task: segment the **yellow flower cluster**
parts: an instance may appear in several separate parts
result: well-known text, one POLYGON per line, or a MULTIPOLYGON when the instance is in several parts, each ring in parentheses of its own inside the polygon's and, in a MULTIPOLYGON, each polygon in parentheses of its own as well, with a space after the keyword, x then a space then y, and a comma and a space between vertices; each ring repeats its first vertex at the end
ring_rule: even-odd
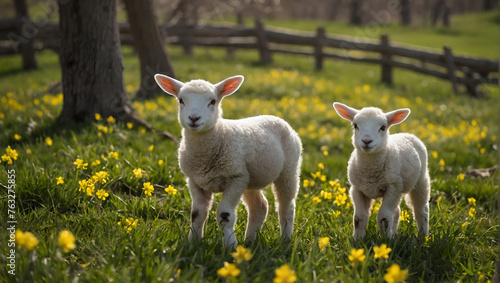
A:
POLYGON ((60 232, 58 239, 58 243, 63 252, 67 253, 68 252, 72 250, 76 247, 75 242, 75 238, 73 234, 69 231, 68 230, 64 230, 60 232))
POLYGON ((174 195, 177 194, 177 189, 176 189, 171 185, 169 185, 166 189, 165 187, 165 192, 170 195, 174 195))
MULTIPOLYGON (((239 276, 241 272, 241 271, 237 266, 237 265, 232 263, 224 262, 224 267, 221 268, 217 270, 217 274, 220 276, 225 277, 229 279, 233 279, 239 276)), ((253 256, 253 255, 250 250, 246 249, 242 246, 238 245, 235 252, 231 253, 232 257, 233 257, 237 264, 241 264, 242 262, 249 261, 253 256)))
POLYGON ((30 232, 23 232, 20 230, 16 230, 15 233, 15 242, 18 248, 25 248, 30 251, 35 249, 35 248, 39 243, 38 239, 35 236, 35 235, 30 232))
POLYGON ((16 150, 11 148, 10 145, 5 149, 5 154, 1 156, 1 159, 0 164, 1 162, 5 162, 8 164, 13 164, 13 160, 17 160, 18 156, 18 154, 16 150))
POLYGON ((124 223, 123 227, 121 221, 120 221, 116 224, 119 226, 122 226, 123 228, 127 233, 130 233, 132 230, 136 228, 138 223, 139 219, 130 218, 126 218, 125 221, 125 225, 124 223))

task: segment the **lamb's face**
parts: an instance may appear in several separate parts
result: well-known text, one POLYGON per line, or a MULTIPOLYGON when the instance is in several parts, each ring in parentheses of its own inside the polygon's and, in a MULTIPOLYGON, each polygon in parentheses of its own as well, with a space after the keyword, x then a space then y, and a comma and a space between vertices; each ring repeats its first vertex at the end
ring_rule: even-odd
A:
POLYGON ((389 133, 389 125, 386 117, 380 109, 376 108, 364 108, 355 115, 352 122, 354 133, 352 142, 357 149, 365 153, 370 153, 370 154, 379 152, 386 146, 389 133))
POLYGON ((177 97, 178 98, 179 106, 178 119, 183 128, 192 132, 204 132, 212 128, 215 124, 217 120, 221 115, 221 110, 219 106, 220 102, 216 93, 214 86, 205 82, 195 81, 191 81, 182 87, 177 97))

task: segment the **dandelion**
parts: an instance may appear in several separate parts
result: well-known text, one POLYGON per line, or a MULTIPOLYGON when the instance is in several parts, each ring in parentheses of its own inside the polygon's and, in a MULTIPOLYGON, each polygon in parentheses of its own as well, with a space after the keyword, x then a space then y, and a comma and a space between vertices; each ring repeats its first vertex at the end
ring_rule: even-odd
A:
MULTIPOLYGON (((123 229, 127 231, 127 233, 130 233, 133 229, 137 227, 138 221, 138 219, 131 218, 127 218, 126 220, 125 218, 125 226, 124 224, 123 229)), ((122 224, 121 222, 117 222, 118 226, 121 226, 122 224)))
POLYGON ((127 122, 126 125, 127 129, 132 129, 133 127, 133 123, 129 122, 127 122))
POLYGON ((48 136, 45 140, 45 142, 49 147, 52 146, 53 142, 51 138, 49 137, 48 136))
POLYGON ((403 221, 405 221, 409 219, 410 217, 410 216, 407 210, 403 210, 402 209, 401 214, 400 220, 403 221))
POLYGON ((56 185, 63 184, 64 184, 64 180, 63 177, 57 177, 56 185))
POLYGON ((296 282, 297 278, 297 277, 294 271, 286 264, 284 265, 283 265, 279 268, 275 270, 275 278, 273 279, 273 283, 291 283, 296 282))
POLYGON ((108 157, 110 158, 114 158, 114 159, 118 160, 119 154, 116 152, 111 151, 111 152, 108 153, 108 157))
POLYGON ((117 121, 116 120, 113 116, 109 116, 107 119, 107 122, 111 124, 113 124, 117 121))
POLYGON ((398 264, 393 264, 392 266, 387 269, 387 273, 384 276, 384 280, 388 282, 389 283, 395 283, 403 281, 407 279, 408 277, 408 271, 407 269, 403 270, 401 270, 398 264))
POLYGON ((109 193, 107 193, 104 189, 100 189, 100 190, 96 192, 96 195, 99 199, 104 200, 108 197, 109 197, 109 193))
POLYGON ((152 193, 154 190, 153 184, 152 186, 150 182, 145 182, 144 184, 143 182, 143 187, 144 193, 148 196, 152 196, 152 193))
POLYGON ((334 212, 332 213, 335 218, 338 218, 340 216, 341 212, 337 210, 334 210, 336 211, 332 211, 334 212))
POLYGON ((104 184, 108 181, 109 175, 109 173, 105 171, 100 171, 96 173, 92 176, 94 183, 99 183, 104 184))
POLYGON ((35 249, 34 248, 39 244, 39 242, 35 235, 30 232, 23 232, 20 230, 16 230, 15 233, 15 241, 16 245, 20 248, 25 248, 30 251, 35 249))
POLYGON ((318 197, 316 196, 312 198, 312 200, 315 204, 319 204, 321 201, 322 200, 318 197))
POLYGON ((217 274, 223 277, 232 278, 239 276, 240 272, 241 272, 235 264, 227 263, 229 262, 224 262, 224 267, 221 268, 217 270, 217 274))
POLYGON ((136 178, 138 178, 138 179, 143 177, 142 169, 140 168, 135 168, 137 169, 133 169, 133 173, 136 178))
POLYGON ((475 208, 472 207, 470 208, 468 214, 470 218, 471 216, 471 218, 475 216, 476 212, 475 208))
POLYGON ((473 206, 476 206, 476 199, 472 197, 471 197, 469 198, 468 199, 468 203, 473 206))
POLYGON ((14 133, 14 139, 18 141, 20 141, 22 139, 21 135, 20 135, 16 133, 15 135, 14 133))
POLYGON ((58 243, 62 250, 62 251, 66 253, 72 250, 76 247, 75 242, 75 238, 73 234, 69 231, 68 230, 64 230, 60 232, 58 239, 58 243))
POLYGON ((465 179, 465 175, 461 173, 457 176, 457 180, 462 181, 465 179))
POLYGON ((326 247, 329 243, 329 238, 327 237, 321 237, 323 238, 319 238, 318 243, 318 245, 321 251, 323 251, 327 248, 326 247))
POLYGON ((377 259, 379 258, 383 258, 387 259, 389 254, 392 250, 391 248, 387 247, 387 245, 385 244, 383 244, 379 247, 375 247, 373 248, 375 253, 374 257, 377 259))
POLYGON ((158 163, 159 166, 163 165, 164 161, 163 160, 159 160, 158 163))
POLYGON ((83 163, 85 162, 81 159, 76 159, 73 163, 77 168, 78 169, 82 169, 86 170, 88 165, 88 163, 83 163))
POLYGON ((236 262, 237 263, 239 264, 244 261, 249 261, 253 256, 250 250, 244 248, 243 246, 239 245, 236 248, 236 252, 231 253, 236 262))
POLYGON ((171 185, 169 185, 166 189, 165 187, 165 192, 169 194, 170 195, 175 195, 177 193, 177 189, 176 189, 171 185))
POLYGON ((148 151, 153 151, 154 147, 154 145, 151 145, 148 147, 148 151))
POLYGON ((95 113, 94 118, 96 119, 94 120, 101 121, 102 119, 102 118, 100 114, 99 113, 95 113))
POLYGON ((366 256, 364 253, 364 249, 351 249, 351 252, 349 256, 348 257, 351 262, 355 263, 359 262, 363 262, 365 260, 366 256))

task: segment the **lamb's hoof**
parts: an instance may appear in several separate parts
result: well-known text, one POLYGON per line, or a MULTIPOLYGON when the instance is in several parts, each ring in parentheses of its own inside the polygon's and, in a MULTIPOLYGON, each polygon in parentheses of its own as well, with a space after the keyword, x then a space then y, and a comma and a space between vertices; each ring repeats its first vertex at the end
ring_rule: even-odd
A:
POLYGON ((363 231, 359 230, 355 230, 353 234, 353 237, 356 239, 361 239, 365 237, 366 233, 366 232, 364 229, 363 231))

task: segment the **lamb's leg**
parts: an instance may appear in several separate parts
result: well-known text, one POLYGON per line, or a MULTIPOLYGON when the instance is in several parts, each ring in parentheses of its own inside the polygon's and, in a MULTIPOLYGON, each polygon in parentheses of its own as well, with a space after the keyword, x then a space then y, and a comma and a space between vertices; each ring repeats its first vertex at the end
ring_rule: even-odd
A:
POLYGON ((199 239, 203 239, 204 228, 204 224, 207 218, 212 205, 212 194, 202 189, 188 179, 188 186, 192 200, 191 213, 191 229, 189 235, 189 239, 191 242, 194 238, 199 239))
POLYGON ((395 210, 393 218, 393 226, 394 231, 397 231, 398 229, 401 213, 400 206, 398 205, 395 210))
POLYGON ((430 183, 428 177, 418 182, 414 190, 410 191, 409 196, 413 210, 414 218, 416 222, 419 233, 422 232, 427 236, 429 232, 429 201, 430 187, 430 183))
POLYGON ((243 199, 247 207, 248 215, 247 230, 246 228, 245 238, 247 241, 251 241, 255 240, 257 230, 260 230, 267 216, 268 210, 268 204, 267 200, 263 194, 261 190, 246 190, 243 195, 243 199))
POLYGON ((224 246, 229 249, 235 248, 237 244, 237 239, 234 233, 234 226, 236 222, 236 209, 245 190, 248 182, 239 178, 228 181, 223 189, 223 194, 220 202, 217 209, 217 222, 219 226, 223 231, 223 238, 224 246))
MULTIPOLYGON (((394 215, 398 210, 402 198, 402 194, 395 193, 393 189, 388 189, 388 193, 385 194, 383 198, 382 204, 379 211, 377 215, 377 222, 380 229, 387 237, 391 238, 397 231, 397 227, 394 223, 394 220, 400 217, 394 215)), ((401 213, 397 213, 398 215, 401 213)))
POLYGON ((293 233, 295 213, 295 208, 296 204, 295 200, 298 192, 299 186, 299 180, 294 170, 290 175, 283 171, 281 176, 274 182, 273 190, 277 200, 277 209, 279 217, 281 240, 290 240, 293 233))
POLYGON ((353 185, 350 190, 350 194, 352 199, 354 211, 353 220, 354 227, 353 238, 361 238, 365 236, 369 217, 370 215, 370 210, 373 200, 367 197, 360 191, 356 189, 353 185))

